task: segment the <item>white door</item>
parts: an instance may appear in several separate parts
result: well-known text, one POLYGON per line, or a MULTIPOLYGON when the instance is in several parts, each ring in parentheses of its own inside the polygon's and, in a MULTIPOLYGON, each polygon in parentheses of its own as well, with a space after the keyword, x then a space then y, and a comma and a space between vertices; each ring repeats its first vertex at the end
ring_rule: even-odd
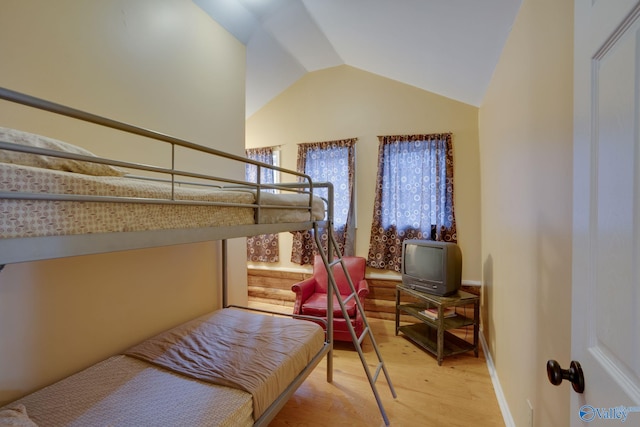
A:
POLYGON ((572 340, 572 358, 581 364, 586 386, 584 394, 572 393, 571 426, 612 426, 626 418, 624 425, 640 426, 640 104, 640 3, 636 0, 575 0, 574 125, 574 186, 572 340))

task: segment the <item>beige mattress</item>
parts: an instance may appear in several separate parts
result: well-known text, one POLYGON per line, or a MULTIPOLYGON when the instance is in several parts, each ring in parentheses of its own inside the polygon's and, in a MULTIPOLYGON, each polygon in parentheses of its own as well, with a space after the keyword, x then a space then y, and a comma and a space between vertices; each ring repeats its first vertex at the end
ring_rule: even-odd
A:
POLYGON ((322 349, 324 344, 324 332, 319 326, 311 322, 282 317, 267 316, 236 309, 224 309, 206 315, 150 339, 128 350, 126 354, 184 375, 213 383, 241 389, 252 394, 254 406, 254 418, 259 418, 268 407, 286 388, 322 349))
POLYGON ((216 311, 167 331, 130 349, 125 355, 114 356, 87 369, 10 404, 6 408, 24 405, 27 415, 39 426, 250 426, 324 348, 324 331, 313 322, 262 314, 230 308, 216 311))
POLYGON ((27 415, 37 426, 44 427, 72 426, 76 427, 103 426, 249 426, 253 424, 251 394, 240 390, 211 384, 179 375, 124 355, 118 355, 99 363, 81 372, 25 397, 7 406, 14 407, 19 404, 25 405, 27 415))
MULTIPOLYGON (((41 200, 17 200, 0 198, 0 235, 4 238, 54 236, 93 233, 100 233, 246 225, 256 223, 255 209, 251 207, 178 205, 155 204, 51 201, 41 200)), ((171 198, 171 188, 166 184, 144 181, 118 176, 97 176, 0 162, 0 192, 15 192, 73 194, 163 199, 171 198)), ((296 209, 270 208, 261 209, 260 223, 292 223, 324 219, 324 204, 320 198, 314 198, 312 216, 305 207, 309 205, 309 195, 297 194, 279 194, 261 193, 261 203, 282 206, 292 206, 296 209)), ((255 203, 255 193, 250 191, 217 189, 177 188, 174 197, 178 200, 185 200, 247 204, 255 203)))

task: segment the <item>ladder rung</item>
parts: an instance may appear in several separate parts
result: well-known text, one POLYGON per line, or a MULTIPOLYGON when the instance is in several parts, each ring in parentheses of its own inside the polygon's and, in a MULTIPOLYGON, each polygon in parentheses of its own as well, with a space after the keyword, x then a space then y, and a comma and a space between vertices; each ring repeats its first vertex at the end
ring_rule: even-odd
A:
POLYGON ((369 327, 365 327, 365 328, 362 333, 358 339, 358 344, 361 346, 364 339, 369 332, 369 327))
POLYGON ((378 363, 376 371, 374 375, 373 376, 373 380, 374 384, 376 382, 380 372, 381 372, 382 366, 382 362, 378 363))
POLYGON ((332 267, 333 267, 338 264, 342 262, 342 258, 337 258, 330 262, 329 261, 329 266, 332 267))
POLYGON ((355 293, 353 293, 349 295, 344 299, 342 300, 343 302, 343 304, 345 304, 352 299, 358 295, 355 293))

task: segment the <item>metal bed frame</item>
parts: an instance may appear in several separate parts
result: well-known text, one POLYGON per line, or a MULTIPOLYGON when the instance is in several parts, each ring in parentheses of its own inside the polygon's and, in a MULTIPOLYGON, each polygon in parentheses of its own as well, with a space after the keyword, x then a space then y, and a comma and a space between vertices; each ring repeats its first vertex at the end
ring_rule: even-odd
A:
MULTIPOLYGON (((25 152, 92 162, 165 175, 172 188, 172 197, 167 199, 143 199, 139 198, 0 192, 0 199, 45 200, 157 204, 196 204, 221 206, 250 207, 255 210, 255 224, 182 229, 124 232, 0 239, 0 271, 5 264, 134 249, 218 240, 222 240, 222 305, 227 308, 227 239, 270 233, 313 229, 329 279, 325 345, 298 377, 255 423, 256 426, 267 426, 320 361, 327 356, 327 381, 331 383, 333 375, 333 294, 338 292, 332 267, 340 262, 350 283, 333 235, 333 186, 329 183, 314 183, 309 175, 267 164, 199 145, 164 134, 110 119, 0 87, 0 99, 166 143, 171 145, 171 168, 167 168, 98 157, 90 157, 38 148, 27 147, 0 141, 0 149, 25 152), (218 158, 223 158, 244 165, 251 164, 257 166, 257 183, 251 183, 240 180, 174 169, 176 146, 218 158), (190 184, 214 186, 239 186, 256 191, 256 204, 233 204, 214 202, 196 202, 173 199, 174 187, 183 183, 184 178, 191 179, 190 184), (301 209, 297 207, 264 204, 260 199, 260 191, 273 190, 309 194, 309 220, 303 222, 271 224, 261 223, 261 208, 301 209), (316 188, 327 188, 326 215, 324 221, 313 221, 312 202, 316 188), (261 182, 260 168, 267 168, 295 177, 298 183, 266 184, 261 182), (318 233, 320 225, 330 231, 326 248, 321 248, 318 233)), ((365 320, 366 330, 359 338, 350 326, 354 344, 359 354, 385 424, 390 425, 376 388, 375 383, 380 372, 384 372, 393 397, 396 395, 360 302, 355 298, 358 308, 365 320), (361 347, 362 341, 366 336, 370 337, 378 359, 376 374, 371 374, 361 347)), ((344 302, 338 298, 343 315, 348 318, 344 302)), ((276 315, 284 313, 266 312, 276 315)))
MULTIPOLYGON (((37 237, 38 243, 34 246, 32 237, 24 238, 0 239, 0 264, 12 263, 158 246, 216 240, 287 231, 293 231, 312 228, 311 211, 314 188, 318 187, 309 176, 298 172, 256 161, 199 145, 164 134, 88 113, 0 87, 0 98, 12 102, 159 141, 171 145, 171 168, 167 168, 98 157, 93 157, 19 145, 0 141, 0 149, 38 154, 61 158, 79 160, 148 172, 163 174, 171 186, 172 197, 167 199, 144 199, 140 198, 0 192, 0 198, 11 199, 158 204, 175 205, 179 204, 248 207, 255 209, 256 224, 221 227, 209 227, 193 229, 165 230, 42 237, 37 237), (208 156, 227 159, 241 166, 248 164, 258 166, 257 184, 219 176, 196 173, 174 169, 176 147, 181 147, 208 156), (309 221, 300 223, 261 224, 261 208, 296 209, 289 206, 267 205, 260 201, 260 191, 271 189, 287 192, 302 193, 309 195, 309 221), (175 177, 190 178, 192 184, 216 187, 225 186, 240 186, 256 191, 256 204, 239 204, 177 200, 173 198, 174 187, 183 183, 175 177), (294 177, 302 182, 283 184, 266 184, 261 182, 261 168, 268 168, 294 177)), ((329 203, 326 221, 332 222, 331 202, 329 203)))

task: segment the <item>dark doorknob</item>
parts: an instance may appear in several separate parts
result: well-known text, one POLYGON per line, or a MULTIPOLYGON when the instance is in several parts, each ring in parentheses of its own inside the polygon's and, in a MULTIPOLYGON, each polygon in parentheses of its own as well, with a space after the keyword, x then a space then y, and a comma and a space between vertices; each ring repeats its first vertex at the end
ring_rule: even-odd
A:
POLYGON ((578 393, 583 393, 585 388, 585 384, 583 372, 580 364, 576 361, 571 361, 570 368, 565 370, 561 368, 558 362, 554 360, 549 360, 547 363, 547 373, 549 381, 554 385, 560 385, 565 379, 570 381, 574 390, 578 393))

